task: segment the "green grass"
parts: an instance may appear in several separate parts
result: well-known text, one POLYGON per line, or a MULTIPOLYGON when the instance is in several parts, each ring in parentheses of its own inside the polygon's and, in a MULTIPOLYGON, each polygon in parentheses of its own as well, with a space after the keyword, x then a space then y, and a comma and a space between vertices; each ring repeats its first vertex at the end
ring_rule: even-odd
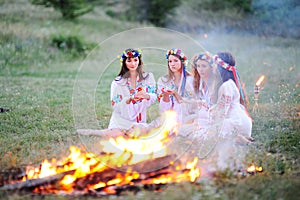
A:
MULTIPOLYGON (((106 16, 99 9, 73 22, 61 21, 59 14, 50 9, 34 7, 23 1, 6 4, 0 8, 1 23, 0 42, 0 107, 10 108, 10 112, 0 113, 0 169, 5 170, 39 164, 42 160, 54 158, 60 159, 67 155, 71 145, 81 146, 82 141, 75 132, 74 109, 74 84, 80 81, 86 85, 94 83, 90 89, 96 105, 86 105, 95 108, 95 116, 99 127, 106 128, 108 124, 111 112, 109 97, 111 81, 119 71, 119 64, 117 59, 103 72, 105 66, 101 66, 103 58, 93 55, 88 57, 80 56, 76 58, 49 45, 50 38, 54 34, 70 35, 71 33, 82 37, 85 41, 98 43, 120 32, 136 27, 144 27, 141 25, 113 20, 106 16), (84 60, 90 67, 80 71, 84 60), (101 78, 97 75, 103 71, 101 78)), ((253 118, 253 136, 257 141, 249 147, 245 162, 258 164, 263 166, 265 172, 253 176, 239 177, 229 174, 218 176, 214 179, 202 179, 198 184, 178 184, 170 185, 161 192, 142 191, 136 195, 132 194, 125 195, 125 199, 201 199, 298 199, 300 183, 299 179, 300 119, 300 75, 299 58, 300 44, 299 40, 273 37, 261 37, 238 34, 211 34, 206 39, 200 35, 189 35, 199 42, 208 50, 214 53, 220 50, 230 50, 236 56, 240 74, 246 88, 250 102, 249 111, 253 118), (252 112, 253 100, 253 87, 258 77, 264 73, 267 77, 259 98, 259 108, 257 112, 252 112)), ((156 56, 152 59, 145 54, 145 61, 165 64, 164 51, 161 58, 153 52, 145 50, 149 53, 156 56)), ((0 191, 0 197, 18 199, 31 199, 32 195, 9 194, 0 191)), ((153 70, 156 78, 165 72, 166 68, 160 66, 152 68, 148 66, 147 70, 153 70)), ((54 199, 68 199, 68 196, 35 196, 35 198, 54 199)), ((200 49, 190 49, 189 56, 202 50, 200 49)), ((161 44, 166 41, 167 35, 161 33, 161 44)), ((156 114, 155 107, 149 115, 154 118, 156 114)), ((137 36, 136 41, 143 40, 143 36, 137 36)), ((100 45, 96 50, 102 50, 100 45)), ((118 47, 117 43, 112 49, 118 47)))

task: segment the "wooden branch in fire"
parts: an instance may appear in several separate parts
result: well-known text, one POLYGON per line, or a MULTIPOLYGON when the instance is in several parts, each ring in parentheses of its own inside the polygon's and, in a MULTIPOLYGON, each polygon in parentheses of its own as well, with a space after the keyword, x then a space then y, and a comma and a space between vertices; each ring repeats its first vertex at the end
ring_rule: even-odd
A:
MULTIPOLYGON (((180 164, 180 161, 178 159, 173 165, 169 164, 176 159, 176 155, 168 155, 163 157, 162 157, 144 161, 139 163, 122 167, 116 168, 110 168, 100 172, 96 172, 92 173, 80 178, 76 179, 72 186, 78 192, 83 190, 87 191, 87 185, 94 185, 100 182, 104 182, 105 183, 118 177, 118 175, 125 176, 128 174, 128 169, 132 172, 139 172, 139 177, 131 181, 137 184, 142 184, 144 179, 146 180, 164 175, 171 174, 175 169, 175 165, 180 164)), ((75 170, 69 171, 42 178, 33 179, 29 179, 25 181, 4 185, 1 190, 15 191, 16 190, 23 190, 32 191, 37 188, 41 188, 45 187, 47 191, 47 187, 53 189, 60 190, 60 188, 55 188, 57 183, 62 180, 64 176, 74 174, 75 170)), ((126 184, 122 186, 117 186, 115 187, 120 190, 125 189, 130 186, 126 184)), ((115 185, 111 185, 110 186, 106 186, 103 188, 110 188, 115 185)))
POLYGON ((72 174, 76 171, 74 170, 66 172, 65 172, 51 176, 42 178, 35 179, 31 179, 21 182, 5 185, 0 189, 3 190, 18 190, 27 189, 29 190, 35 187, 36 187, 47 184, 51 184, 57 181, 62 179, 65 175, 70 174, 72 174))
POLYGON ((167 174, 171 173, 172 169, 172 167, 169 163, 173 160, 174 160, 175 156, 173 156, 169 155, 164 157, 153 159, 155 160, 149 160, 145 161, 135 164, 124 167, 107 169, 101 172, 97 172, 93 173, 81 178, 77 179, 75 185, 76 185, 76 189, 80 189, 79 190, 83 189, 87 186, 85 185, 90 185, 95 184, 101 181, 102 182, 107 182, 117 177, 117 175, 126 175, 128 169, 133 172, 134 171, 140 173, 139 178, 135 179, 135 182, 137 182, 151 178, 156 177, 163 174, 167 174), (155 169, 157 170, 152 170, 155 169))

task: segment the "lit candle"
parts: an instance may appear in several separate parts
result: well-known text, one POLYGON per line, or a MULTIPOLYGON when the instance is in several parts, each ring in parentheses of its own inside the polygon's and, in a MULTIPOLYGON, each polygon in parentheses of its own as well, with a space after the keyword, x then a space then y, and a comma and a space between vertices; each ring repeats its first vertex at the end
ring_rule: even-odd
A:
POLYGON ((256 111, 258 107, 258 99, 260 90, 260 86, 264 79, 265 79, 265 75, 264 75, 260 76, 260 77, 256 83, 254 89, 254 99, 255 103, 253 109, 253 111, 256 111))
POLYGON ((260 86, 264 79, 265 79, 265 75, 262 75, 258 80, 256 83, 256 86, 260 86))

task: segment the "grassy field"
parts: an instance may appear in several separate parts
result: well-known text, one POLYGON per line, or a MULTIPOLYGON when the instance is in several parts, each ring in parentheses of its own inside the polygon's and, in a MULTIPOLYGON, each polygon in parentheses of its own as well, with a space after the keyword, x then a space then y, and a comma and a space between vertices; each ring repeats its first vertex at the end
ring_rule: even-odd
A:
MULTIPOLYGON (((265 37, 236 33, 225 34, 216 32, 205 35, 183 34, 170 30, 150 28, 145 25, 118 21, 107 17, 100 8, 72 22, 62 20, 59 14, 51 9, 33 6, 24 1, 3 4, 0 8, 0 88, 0 107, 9 108, 9 112, 0 113, 0 170, 7 170, 39 164, 42 160, 67 156, 71 145, 79 146, 88 143, 75 133, 75 129, 80 127, 101 128, 107 127, 111 112, 109 97, 110 83, 119 71, 119 64, 116 56, 127 47, 139 47, 143 49, 146 71, 153 71, 156 78, 165 73, 164 49, 178 47, 183 48, 189 57, 198 52, 205 50, 215 53, 221 50, 229 50, 236 56, 238 68, 248 94, 250 104, 249 109, 254 121, 253 128, 253 136, 257 141, 250 145, 245 162, 263 166, 265 172, 253 176, 237 177, 229 172, 221 172, 211 179, 204 179, 195 184, 180 184, 170 185, 162 192, 143 191, 135 195, 128 193, 119 199, 269 199, 297 199, 300 195, 300 165, 299 161, 300 149, 300 41, 289 38, 265 37), (86 43, 93 43, 95 47, 88 55, 70 50, 63 50, 50 45, 53 35, 74 35, 81 38, 86 43), (253 112, 253 88, 258 77, 263 74, 267 76, 260 94, 258 111, 253 112)), ((12 194, 0 191, 0 198, 11 199, 70 199, 63 196, 39 196, 12 194)), ((149 112, 149 118, 153 119, 158 115, 154 106, 153 112, 149 112)))

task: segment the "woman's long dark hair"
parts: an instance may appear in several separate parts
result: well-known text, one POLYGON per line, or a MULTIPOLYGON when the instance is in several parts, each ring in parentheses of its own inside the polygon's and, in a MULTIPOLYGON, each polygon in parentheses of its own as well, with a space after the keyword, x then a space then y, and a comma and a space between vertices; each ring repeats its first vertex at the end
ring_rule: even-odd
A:
MULTIPOLYGON (((125 58, 124 60, 123 58, 121 69, 118 75, 119 79, 114 79, 117 81, 121 80, 123 78, 129 78, 129 70, 126 65, 126 60, 129 58, 125 58)), ((142 57, 141 53, 139 57, 138 55, 139 63, 139 64, 136 70, 138 73, 140 81, 141 80, 145 80, 149 75, 150 74, 146 74, 146 76, 143 76, 144 71, 144 67, 142 59, 142 57)), ((125 51, 126 55, 128 52, 138 52, 137 50, 130 48, 128 49, 126 49, 125 51)))
MULTIPOLYGON (((217 54, 219 58, 220 58, 225 62, 231 66, 235 66, 235 59, 232 55, 231 53, 227 52, 220 52, 217 54)), ((234 76, 232 71, 229 71, 223 68, 222 66, 218 65, 218 69, 219 71, 223 82, 228 81, 230 79, 231 79, 235 82, 234 76)))
MULTIPOLYGON (((239 83, 236 83, 233 72, 226 69, 219 65, 218 64, 218 69, 223 82, 227 81, 230 79, 232 79, 234 81, 238 88, 239 88, 239 83)), ((231 53, 227 52, 221 52, 217 53, 218 57, 222 59, 225 62, 231 66, 235 66, 235 59, 231 53)), ((243 100, 243 98, 240 90, 240 103, 246 107, 246 106, 248 103, 248 99, 247 99, 245 91, 243 87, 242 86, 242 91, 245 96, 243 100)))

